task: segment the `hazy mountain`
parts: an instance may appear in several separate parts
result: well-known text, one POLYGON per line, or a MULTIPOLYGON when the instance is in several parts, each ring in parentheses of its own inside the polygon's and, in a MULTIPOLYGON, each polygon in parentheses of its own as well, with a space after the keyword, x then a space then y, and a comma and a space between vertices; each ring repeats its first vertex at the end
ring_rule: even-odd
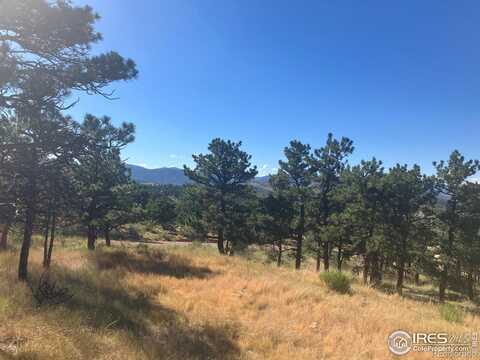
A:
MULTIPOLYGON (((166 168, 148 169, 141 166, 128 164, 126 165, 131 171, 133 179, 140 183, 146 184, 169 185, 184 185, 190 183, 190 181, 184 174, 183 169, 175 168, 176 167, 166 168)), ((269 191, 270 189, 269 180, 269 176, 256 177, 252 182, 252 185, 262 190, 269 191)))
POLYGON ((136 165, 127 164, 127 166, 131 171, 133 179, 139 183, 149 184, 168 185, 183 185, 189 183, 190 181, 184 174, 183 169, 175 168, 174 167, 170 168, 164 167, 166 168, 149 169, 136 165))

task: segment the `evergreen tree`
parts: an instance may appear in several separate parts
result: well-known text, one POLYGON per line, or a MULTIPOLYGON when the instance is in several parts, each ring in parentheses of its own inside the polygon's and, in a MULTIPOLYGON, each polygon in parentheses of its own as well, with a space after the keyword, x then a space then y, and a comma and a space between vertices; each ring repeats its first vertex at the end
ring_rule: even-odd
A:
POLYGON ((288 197, 277 191, 263 199, 262 200, 262 211, 263 215, 261 222, 261 231, 263 232, 267 242, 276 246, 277 258, 277 267, 282 264, 284 249, 285 251, 285 241, 291 237, 293 233, 293 221, 295 217, 295 211, 293 207, 293 202, 288 197))
POLYGON ((401 295, 403 290, 404 276, 407 264, 412 262, 415 254, 418 250, 419 242, 417 242, 420 227, 425 215, 425 208, 433 206, 435 198, 433 187, 434 184, 431 178, 426 177, 422 174, 419 166, 415 164, 411 170, 405 165, 402 166, 398 164, 383 178, 383 203, 381 204, 385 235, 388 250, 395 262, 397 273, 397 292, 401 295))
MULTIPOLYGON (((143 219, 144 215, 142 207, 135 200, 135 193, 136 189, 134 184, 128 180, 129 179, 119 178, 119 183, 113 186, 111 190, 111 195, 107 210, 104 216, 97 221, 99 229, 102 230, 105 238, 106 246, 111 247, 111 232, 119 228, 123 225, 130 223, 134 223, 143 219)), ((124 166, 120 166, 121 169, 124 166)))
POLYGON ((89 6, 77 7, 67 1, 29 0, 1 0, 0 5, 0 110, 12 109, 16 111, 19 107, 32 106, 41 111, 52 108, 63 109, 70 107, 74 103, 64 103, 72 90, 98 94, 108 97, 113 94, 105 88, 113 81, 133 79, 138 74, 133 61, 123 59, 119 54, 112 52, 91 56, 91 46, 102 40, 101 34, 95 31, 94 24, 100 18, 89 6))
POLYGON ((475 286, 475 280, 478 276, 478 269, 480 265, 480 184, 468 182, 462 186, 459 198, 460 208, 460 227, 458 251, 462 267, 466 276, 466 292, 469 299, 473 301, 476 297, 475 286))
POLYGON ((1 0, 0 5, 0 112, 4 118, 8 116, 22 122, 20 128, 24 133, 14 138, 11 142, 2 144, 0 151, 7 149, 16 161, 22 161, 15 165, 19 172, 20 191, 23 203, 18 206, 23 210, 24 226, 24 233, 19 265, 19 280, 27 280, 28 255, 35 221, 38 201, 40 178, 37 177, 40 171, 42 160, 47 153, 48 141, 39 142, 40 136, 33 134, 34 127, 28 129, 25 125, 31 123, 39 129, 38 122, 48 120, 52 121, 61 117, 58 111, 69 108, 76 103, 67 101, 72 91, 77 91, 111 97, 113 93, 106 89, 112 81, 133 79, 138 74, 133 61, 124 59, 114 52, 91 56, 91 45, 101 40, 101 35, 93 29, 98 17, 89 6, 76 7, 67 1, 27 0, 1 0))
POLYGON ((363 281, 365 285, 368 281, 368 276, 371 275, 371 280, 375 283, 379 281, 381 276, 379 265, 383 245, 382 230, 382 221, 381 206, 383 199, 382 180, 384 176, 384 170, 382 166, 382 162, 374 159, 367 161, 361 161, 360 165, 354 166, 349 174, 349 178, 348 182, 356 194, 356 199, 350 204, 350 209, 355 219, 356 228, 355 233, 355 243, 358 254, 363 257, 363 281))
POLYGON ((303 242, 306 229, 306 213, 307 201, 309 200, 311 189, 310 189, 312 173, 309 163, 310 151, 310 146, 295 140, 290 142, 290 146, 284 149, 284 154, 287 161, 279 161, 278 180, 285 190, 294 201, 294 205, 296 216, 295 234, 296 242, 295 268, 300 270, 303 254, 303 242))
POLYGON ((114 127, 109 117, 97 118, 91 115, 87 115, 80 128, 81 134, 85 142, 85 146, 78 158, 75 168, 75 184, 81 201, 79 205, 82 216, 82 221, 88 229, 88 249, 93 250, 103 220, 108 213, 115 208, 115 189, 119 186, 127 184, 129 180, 129 175, 126 167, 120 156, 121 149, 134 140, 134 126, 130 123, 124 123, 118 128, 114 127))
POLYGON ((209 154, 193 155, 193 159, 196 164, 195 168, 184 167, 185 175, 201 187, 205 197, 206 205, 214 215, 209 221, 215 229, 218 238, 217 244, 220 254, 233 253, 233 244, 225 248, 225 239, 231 243, 236 241, 232 238, 238 235, 239 228, 232 225, 239 222, 245 223, 245 216, 249 216, 242 207, 242 202, 249 193, 249 183, 258 173, 256 167, 251 167, 251 156, 240 149, 242 142, 237 143, 216 138, 208 146, 209 154))
POLYGON ((324 271, 329 271, 330 259, 330 255, 332 251, 332 244, 327 234, 327 228, 331 222, 331 218, 335 211, 335 204, 333 198, 336 189, 340 182, 340 176, 346 165, 346 158, 354 151, 353 141, 345 137, 340 140, 335 139, 331 133, 329 133, 324 147, 315 150, 313 155, 310 159, 312 170, 315 175, 314 181, 316 210, 314 227, 316 228, 315 234, 317 259, 316 268, 319 272, 321 259, 323 250, 324 271))
POLYGON ((479 167, 479 160, 467 160, 461 155, 459 151, 455 150, 451 155, 447 162, 443 161, 433 163, 437 170, 436 179, 436 186, 438 191, 448 198, 445 208, 439 214, 439 220, 441 224, 441 230, 438 245, 440 265, 439 282, 439 299, 443 302, 451 273, 451 269, 455 267, 458 256, 458 249, 459 233, 461 229, 461 195, 462 189, 467 179, 478 171, 479 167))

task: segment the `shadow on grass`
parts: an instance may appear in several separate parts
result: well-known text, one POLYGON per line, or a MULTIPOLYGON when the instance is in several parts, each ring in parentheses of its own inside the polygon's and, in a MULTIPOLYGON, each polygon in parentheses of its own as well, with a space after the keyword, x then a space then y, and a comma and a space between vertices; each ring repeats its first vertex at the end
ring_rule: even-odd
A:
MULTIPOLYGON (((413 285, 409 286, 404 284, 402 297, 419 302, 426 303, 440 303, 438 299, 438 291, 437 289, 415 286, 413 285)), ((395 284, 385 282, 375 288, 386 294, 392 295, 397 293, 395 284)), ((445 295, 445 300, 449 302, 462 302, 466 301, 466 297, 460 294, 451 291, 447 291, 445 295)))
POLYGON ((129 272, 170 276, 182 279, 185 278, 206 278, 215 274, 214 272, 207 267, 200 267, 190 264, 188 259, 175 254, 166 254, 158 250, 142 251, 137 253, 133 253, 123 249, 112 251, 98 251, 93 257, 95 263, 99 270, 105 270, 118 269, 125 270, 129 272))
POLYGON ((5 360, 35 360, 40 359, 39 355, 29 352, 22 353, 18 355, 14 355, 8 352, 1 350, 0 351, 0 359, 5 360))
MULTIPOLYGON (((152 291, 130 285, 122 280, 126 272, 166 275, 182 278, 190 277, 205 278, 213 273, 207 268, 200 268, 189 265, 187 259, 174 255, 165 255, 158 252, 146 252, 139 254, 122 250, 100 252, 94 256, 96 266, 78 271, 72 271, 66 268, 60 268, 56 277, 76 295, 68 302, 62 305, 69 313, 75 314, 88 326, 100 331, 123 331, 140 350, 141 358, 162 359, 234 359, 240 357, 240 351, 235 342, 238 337, 238 327, 229 323, 221 324, 215 323, 191 324, 184 315, 164 306, 157 301, 157 297, 165 290, 160 287, 152 291)), ((92 356, 90 349, 84 355, 92 356)))

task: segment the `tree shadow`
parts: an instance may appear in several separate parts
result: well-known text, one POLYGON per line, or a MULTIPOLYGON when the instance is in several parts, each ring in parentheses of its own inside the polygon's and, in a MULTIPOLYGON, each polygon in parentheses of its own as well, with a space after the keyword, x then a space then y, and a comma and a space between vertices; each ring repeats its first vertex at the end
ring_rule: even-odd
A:
MULTIPOLYGON (((415 301, 425 303, 430 303, 439 304, 440 302, 438 298, 438 292, 436 289, 423 287, 422 286, 404 285, 402 297, 415 301)), ((397 293, 395 284, 385 282, 374 288, 386 294, 391 295, 397 293)), ((466 297, 464 295, 450 291, 445 293, 445 300, 451 302, 462 302, 466 301, 466 297)))
MULTIPOLYGON (((60 306, 69 313, 74 314, 87 326, 100 331, 121 331, 129 337, 145 358, 156 359, 234 359, 240 357, 240 350, 236 343, 238 336, 238 326, 218 323, 192 324, 185 315, 163 305, 157 299, 166 289, 159 288, 154 292, 121 281, 126 272, 132 272, 174 276, 180 278, 194 277, 203 278, 212 274, 211 269, 189 266, 186 259, 175 255, 166 255, 156 252, 140 255, 120 250, 100 252, 94 256, 96 267, 74 271, 64 267, 53 269, 52 274, 59 283, 69 288, 74 295, 72 299, 60 306), (99 271, 110 269, 111 271, 99 271)), ((80 342, 77 348, 82 349, 82 355, 89 359, 99 355, 95 353, 102 345, 94 346, 95 334, 90 334, 91 339, 71 340, 80 342), (89 348, 84 345, 90 341, 95 349, 89 348)))
POLYGON ((39 355, 31 352, 28 352, 22 353, 18 355, 14 355, 6 351, 0 349, 0 359, 5 360, 35 360, 40 359, 39 355))
POLYGON ((180 279, 187 278, 196 278, 203 279, 216 274, 207 267, 200 267, 190 264, 188 259, 175 254, 166 254, 158 250, 141 251, 137 253, 133 253, 123 249, 112 251, 99 251, 93 255, 94 261, 99 270, 105 270, 118 269, 136 273, 162 275, 167 276, 172 276, 180 279))

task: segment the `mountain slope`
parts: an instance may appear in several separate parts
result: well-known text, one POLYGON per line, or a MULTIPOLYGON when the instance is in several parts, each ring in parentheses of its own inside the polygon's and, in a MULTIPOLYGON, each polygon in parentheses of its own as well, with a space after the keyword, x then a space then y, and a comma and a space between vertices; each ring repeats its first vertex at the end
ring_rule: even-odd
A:
MULTIPOLYGON (((184 174, 183 169, 175 168, 176 167, 166 168, 148 169, 141 166, 128 164, 126 165, 131 171, 133 180, 145 184, 168 185, 184 185, 190 183, 190 181, 184 174)), ((256 177, 251 183, 254 187, 264 191, 269 191, 270 188, 269 183, 269 176, 256 177)))
POLYGON ((188 178, 184 174, 183 169, 175 168, 166 168, 149 169, 136 165, 127 164, 127 167, 131 170, 132 178, 136 181, 140 183, 150 184, 165 185, 184 185, 190 182, 188 178))

